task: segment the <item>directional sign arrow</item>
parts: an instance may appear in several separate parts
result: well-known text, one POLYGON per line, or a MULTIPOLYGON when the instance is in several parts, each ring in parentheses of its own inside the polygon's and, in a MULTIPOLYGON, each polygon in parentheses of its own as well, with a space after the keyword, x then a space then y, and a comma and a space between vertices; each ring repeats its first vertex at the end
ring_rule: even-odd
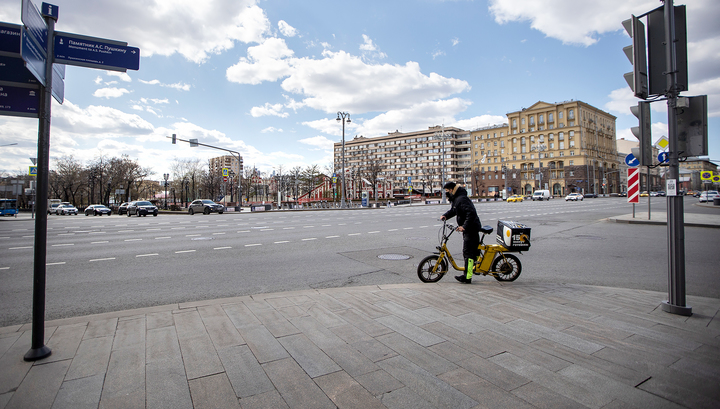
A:
POLYGON ((640 163, 638 159, 631 153, 626 156, 625 161, 626 164, 631 167, 635 167, 639 166, 640 163))
POLYGON ((658 159, 659 163, 662 163, 669 162, 669 156, 667 152, 662 152, 658 155, 658 159))
POLYGON ((55 62, 70 65, 125 72, 127 70, 139 70, 140 49, 135 47, 130 47, 124 42, 61 32, 55 32, 55 62))

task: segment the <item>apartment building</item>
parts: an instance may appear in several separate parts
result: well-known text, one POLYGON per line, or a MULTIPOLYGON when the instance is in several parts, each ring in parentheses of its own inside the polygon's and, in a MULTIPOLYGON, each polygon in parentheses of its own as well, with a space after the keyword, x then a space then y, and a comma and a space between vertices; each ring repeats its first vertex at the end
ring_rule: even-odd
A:
POLYGON ((209 159, 209 171, 214 174, 218 175, 222 175, 222 169, 226 167, 230 171, 236 175, 242 175, 243 167, 243 160, 241 156, 239 158, 235 156, 231 155, 226 155, 218 157, 209 159))

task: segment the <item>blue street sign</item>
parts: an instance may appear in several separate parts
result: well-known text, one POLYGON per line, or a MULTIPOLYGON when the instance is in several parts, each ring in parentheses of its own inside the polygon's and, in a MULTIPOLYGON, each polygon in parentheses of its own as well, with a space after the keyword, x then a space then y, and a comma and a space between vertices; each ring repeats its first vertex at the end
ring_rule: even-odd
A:
POLYGON ((0 22, 0 55, 18 57, 20 52, 20 25, 5 23, 0 22))
POLYGON ((626 156, 625 161, 626 164, 631 167, 635 167, 639 166, 640 163, 638 159, 631 153, 626 156))
POLYGON ((661 152, 660 154, 659 152, 658 159, 659 163, 662 163, 669 162, 669 156, 667 152, 661 152))
POLYGON ((58 103, 63 104, 64 100, 64 65, 53 64, 53 68, 52 73, 53 76, 52 80, 51 89, 52 96, 56 99, 58 103), (56 67, 62 67, 61 71, 56 67))
POLYGON ((27 69, 32 73, 44 87, 46 83, 45 74, 46 59, 45 54, 39 47, 30 37, 30 35, 24 27, 21 30, 21 54, 24 61, 25 59, 27 69))
POLYGON ((70 65, 126 72, 127 69, 138 70, 140 53, 139 48, 127 46, 127 43, 99 38, 60 32, 56 32, 55 39, 55 62, 70 65))
POLYGON ((18 87, 12 86, 0 85, 0 115, 13 116, 19 116, 37 118, 39 111, 39 99, 40 94, 38 89, 34 88, 18 87))
POLYGON ((42 16, 34 4, 29 0, 22 0, 21 20, 33 38, 45 53, 47 50, 47 26, 42 16))
POLYGON ((53 18, 55 20, 57 20, 59 15, 59 9, 57 6, 42 2, 41 7, 42 15, 45 16, 53 18))
POLYGON ((34 75, 26 69, 24 61, 18 54, 17 57, 4 56, 0 55, 0 82, 4 82, 11 83, 9 85, 25 84, 38 85, 38 82, 34 75))

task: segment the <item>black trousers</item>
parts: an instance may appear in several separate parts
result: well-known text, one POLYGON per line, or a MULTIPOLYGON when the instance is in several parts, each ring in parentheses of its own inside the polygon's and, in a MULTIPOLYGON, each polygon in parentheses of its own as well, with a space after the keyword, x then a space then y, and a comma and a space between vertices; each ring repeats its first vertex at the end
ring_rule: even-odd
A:
POLYGON ((479 250, 478 248, 480 241, 479 231, 463 231, 463 257, 466 259, 476 259, 479 255, 479 250))

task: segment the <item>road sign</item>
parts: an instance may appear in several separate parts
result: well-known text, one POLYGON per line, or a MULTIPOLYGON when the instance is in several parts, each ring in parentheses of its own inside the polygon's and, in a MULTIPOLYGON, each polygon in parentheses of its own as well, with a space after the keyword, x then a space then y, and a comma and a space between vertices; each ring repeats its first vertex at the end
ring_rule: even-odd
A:
POLYGON ((227 168, 222 168, 222 176, 227 177, 228 175, 228 173, 229 169, 227 168))
POLYGON ((657 156, 659 163, 662 163, 669 162, 669 156, 667 152, 662 152, 657 156))
POLYGON ((38 168, 37 166, 29 166, 29 171, 28 175, 33 176, 37 176, 38 168))
POLYGON ((0 22, 0 55, 18 57, 20 48, 20 25, 0 22))
POLYGON ((140 52, 139 48, 127 46, 127 43, 118 41, 61 32, 56 32, 55 39, 55 62, 64 64, 124 72, 128 69, 139 70, 139 62, 140 52))
POLYGON ((713 172, 711 171, 701 171, 700 176, 702 181, 708 181, 712 180, 713 174, 713 172))
MULTIPOLYGON (((9 85, 22 85, 29 84, 37 86, 38 82, 34 75, 25 68, 24 60, 23 60, 18 53, 16 57, 0 55, 0 81, 6 83, 9 85)), ((19 42, 17 51, 19 52, 19 42)))
POLYGON ((663 136, 656 142, 655 146, 659 149, 665 149, 668 147, 669 143, 667 136, 663 136))
POLYGON ((47 49, 47 25, 35 5, 29 0, 22 0, 21 19, 32 38, 45 53, 47 49))
POLYGON ((0 85, 0 115, 13 116, 18 116, 36 118, 39 116, 40 94, 38 89, 33 87, 29 88, 3 85, 0 85))
POLYGON ((626 156, 625 161, 626 164, 631 167, 635 167, 639 166, 640 163, 638 159, 631 153, 626 156))
POLYGON ((640 174, 638 168, 628 168, 628 179, 627 185, 628 187, 627 198, 628 203, 639 203, 640 174))
POLYGON ((27 69, 31 72, 44 87, 46 83, 45 73, 46 57, 44 52, 30 37, 30 35, 24 27, 21 30, 21 55, 26 64, 27 69))
POLYGON ((52 95, 61 105, 64 101, 64 79, 65 65, 59 64, 53 64, 51 90, 52 95))

